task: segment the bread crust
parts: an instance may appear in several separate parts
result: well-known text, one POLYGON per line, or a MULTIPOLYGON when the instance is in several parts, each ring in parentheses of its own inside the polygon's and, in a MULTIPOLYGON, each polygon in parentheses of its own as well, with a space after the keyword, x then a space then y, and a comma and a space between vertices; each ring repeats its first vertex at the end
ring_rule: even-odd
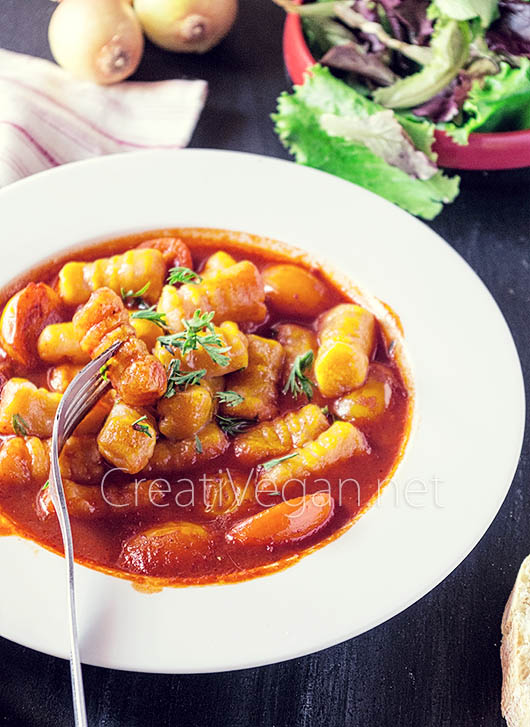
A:
POLYGON ((503 677, 501 707, 502 713, 509 727, 530 727, 530 556, 528 556, 521 566, 516 581, 505 608, 502 621, 502 639, 500 653, 503 677))

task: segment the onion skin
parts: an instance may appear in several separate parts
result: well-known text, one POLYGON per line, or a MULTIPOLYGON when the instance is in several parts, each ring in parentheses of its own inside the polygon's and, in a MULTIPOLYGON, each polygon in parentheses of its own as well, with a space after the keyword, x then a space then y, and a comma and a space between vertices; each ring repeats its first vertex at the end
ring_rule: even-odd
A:
POLYGON ((146 34, 153 43, 167 50, 184 53, 204 53, 219 43, 228 33, 236 18, 238 7, 238 0, 134 0, 134 8, 146 34))
POLYGON ((50 46, 53 56, 57 63, 78 78, 106 85, 119 82, 131 75, 137 68, 141 60, 144 44, 141 26, 131 6, 130 0, 61 0, 51 18, 48 33, 50 46))

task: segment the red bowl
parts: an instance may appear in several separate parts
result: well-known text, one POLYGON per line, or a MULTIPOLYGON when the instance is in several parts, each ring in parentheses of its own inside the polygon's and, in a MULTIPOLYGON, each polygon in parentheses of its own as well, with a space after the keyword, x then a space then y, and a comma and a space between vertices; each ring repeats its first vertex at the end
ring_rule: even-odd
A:
MULTIPOLYGON (((440 166, 457 169, 478 170, 500 170, 521 168, 530 166, 530 130, 492 133, 470 133, 468 146, 456 145, 443 131, 436 130, 434 150, 438 155, 438 162, 440 166)), ((300 15, 290 14, 286 18, 283 40, 284 58, 288 73, 295 84, 303 84, 305 71, 317 62, 311 53, 304 37, 300 15)))

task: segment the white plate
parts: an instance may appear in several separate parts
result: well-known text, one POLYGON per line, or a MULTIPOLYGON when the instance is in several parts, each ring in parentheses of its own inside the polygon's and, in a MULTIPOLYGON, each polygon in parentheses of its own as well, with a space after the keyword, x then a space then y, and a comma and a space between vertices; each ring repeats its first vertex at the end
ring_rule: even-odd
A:
MULTIPOLYGON (((205 672, 261 665, 313 652, 359 634, 393 616, 427 593, 452 571, 479 541, 500 507, 514 474, 523 440, 524 392, 519 360, 508 328, 489 292, 462 259, 426 226, 374 195, 335 177, 282 161, 231 152, 188 150, 180 152, 149 152, 108 157, 60 168, 20 182, 0 193, 2 252, 0 285, 44 257, 75 243, 162 227, 197 226, 241 230, 267 236, 302 247, 326 260, 392 306, 402 318, 417 389, 417 424, 405 458, 377 504, 345 535, 283 572, 236 585, 167 589, 157 594, 139 594, 129 582, 77 566, 81 651, 84 662, 114 668, 158 672, 205 672)), ((0 542, 3 594, 0 603, 0 631, 3 636, 41 651, 64 657, 68 655, 63 559, 19 537, 2 537, 0 542)))

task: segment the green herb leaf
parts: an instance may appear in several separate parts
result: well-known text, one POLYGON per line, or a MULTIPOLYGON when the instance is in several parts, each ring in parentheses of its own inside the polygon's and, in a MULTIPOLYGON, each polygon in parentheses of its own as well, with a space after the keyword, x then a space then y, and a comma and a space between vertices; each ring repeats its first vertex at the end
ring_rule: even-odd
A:
POLYGON ((222 340, 217 336, 214 335, 210 336, 204 336, 199 339, 200 344, 208 354, 214 363, 222 367, 227 366, 230 362, 230 358, 226 354, 231 350, 231 346, 222 346, 222 340))
POLYGON ((202 443, 198 435, 199 434, 195 434, 195 447, 198 454, 202 454, 203 452, 203 448, 202 443))
POLYGON ((30 427, 20 414, 14 414, 12 417, 12 427, 16 435, 24 437, 28 435, 30 427))
POLYGON ((50 486, 50 482, 48 479, 44 485, 43 484, 42 491, 46 491, 49 487, 50 486))
POLYGON ((263 470, 268 471, 270 470, 279 464, 283 462, 291 459, 298 456, 298 453, 295 452, 276 459, 271 460, 264 463, 261 466, 263 470))
POLYGON ((149 426, 141 423, 147 420, 147 414, 134 421, 131 426, 134 430, 142 433, 146 435, 151 438, 152 436, 149 426))
POLYGON ((223 416, 218 414, 216 417, 217 422, 220 428, 229 436, 235 436, 238 434, 243 432, 255 423, 255 419, 251 420, 240 418, 223 416))
POLYGON ((165 398, 170 398, 175 395, 177 388, 184 391, 187 387, 199 384, 206 374, 207 373, 206 369, 195 370, 188 372, 181 372, 181 361, 178 359, 173 359, 168 366, 167 373, 168 383, 166 392, 164 395, 165 398))
POLYGON ((146 320, 150 321, 158 326, 163 329, 167 328, 166 313, 160 313, 156 311, 156 306, 153 306, 144 310, 138 310, 131 314, 130 319, 137 319, 146 320))
POLYGON ((134 302, 140 308, 145 308, 149 305, 144 301, 143 297, 150 287, 151 283, 149 280, 142 288, 137 291, 130 290, 126 291, 122 286, 121 291, 121 296, 126 306, 131 306, 134 302))
POLYGON ((231 390, 217 392, 216 395, 220 403, 224 404, 229 407, 236 406, 244 402, 244 397, 236 392, 231 390))
POLYGON ((107 362, 101 366, 99 370, 99 372, 103 380, 108 382, 109 381, 108 374, 108 370, 111 362, 107 362))
POLYGON ((184 354, 202 347, 208 354, 213 362, 221 366, 227 366, 231 359, 225 355, 232 348, 228 346, 223 346, 223 341, 216 332, 212 322, 215 314, 211 312, 202 313, 200 310, 196 310, 191 319, 185 319, 183 323, 185 330, 178 333, 159 337, 158 342, 173 354, 176 348, 184 354))
POLYGON ((305 394, 310 401, 313 395, 313 383, 305 376, 304 371, 312 365, 314 358, 313 351, 309 350, 304 354, 298 355, 294 361, 287 381, 282 393, 289 393, 296 398, 301 394, 305 394))
POLYGON ((322 413, 326 416, 329 416, 329 406, 326 405, 326 406, 321 409, 322 413))
POLYGON ((189 268, 185 267, 174 267, 169 270, 168 283, 171 285, 175 285, 179 283, 191 283, 198 284, 202 282, 202 277, 189 268))

